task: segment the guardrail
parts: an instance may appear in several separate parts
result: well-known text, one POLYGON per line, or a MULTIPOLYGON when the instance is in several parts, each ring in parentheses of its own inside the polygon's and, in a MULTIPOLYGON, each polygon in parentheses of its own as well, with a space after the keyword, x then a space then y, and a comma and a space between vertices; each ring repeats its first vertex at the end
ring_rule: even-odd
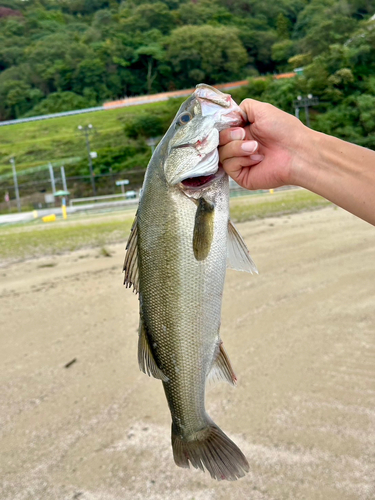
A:
POLYGON ((29 122, 49 119, 54 118, 67 116, 80 114, 87 113, 104 110, 105 108, 102 106, 98 107, 88 108, 83 109, 63 112, 36 116, 27 118, 23 118, 11 120, 3 121, 0 122, 0 126, 13 125, 29 122))
MULTIPOLYGON (((131 97, 105 103, 101 106, 57 113, 50 114, 4 121, 0 122, 0 126, 14 125, 34 121, 50 119, 54 118, 87 113, 112 109, 120 107, 124 107, 166 100, 170 98, 182 97, 190 94, 196 89, 187 89, 183 90, 180 90, 154 94, 131 97)), ((245 80, 221 84, 216 84, 215 87, 222 90, 228 90, 242 86, 247 85, 248 81, 245 80)), ((289 78, 296 76, 296 72, 292 72, 274 75, 274 79, 289 78)))
POLYGON ((99 201, 109 199, 118 198, 122 198, 126 200, 126 194, 115 194, 111 195, 107 195, 90 197, 78 198, 74 198, 69 201, 70 208, 74 206, 74 204, 81 203, 86 203, 90 201, 99 201))

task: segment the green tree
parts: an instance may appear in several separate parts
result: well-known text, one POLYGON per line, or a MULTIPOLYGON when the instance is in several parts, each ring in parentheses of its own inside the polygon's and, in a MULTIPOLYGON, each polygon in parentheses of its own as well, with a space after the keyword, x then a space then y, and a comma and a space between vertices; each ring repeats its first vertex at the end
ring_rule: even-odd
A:
POLYGON ((152 94, 152 86, 155 79, 157 75, 157 68, 158 62, 164 61, 165 53, 162 46, 156 42, 146 45, 142 45, 135 51, 138 61, 143 61, 147 69, 146 78, 146 90, 148 94, 152 94))
POLYGON ((138 6, 132 11, 125 11, 125 15, 121 16, 120 21, 124 29, 130 32, 138 32, 136 31, 144 32, 153 29, 158 29, 161 33, 166 34, 171 30, 174 24, 174 17, 165 3, 158 1, 160 2, 142 4, 138 6))
POLYGON ((33 44, 27 49, 26 53, 29 63, 33 69, 35 83, 40 86, 41 90, 47 94, 56 91, 70 90, 73 73, 85 57, 88 51, 86 47, 70 37, 67 33, 57 33, 52 35, 49 35, 33 44))
POLYGON ((336 43, 343 43, 348 40, 356 25, 356 21, 350 17, 339 15, 326 19, 322 20, 311 28, 304 38, 300 42, 300 46, 303 52, 309 51, 314 57, 329 49, 329 46, 336 43))
POLYGON ((57 92, 49 94, 42 102, 33 107, 33 109, 27 113, 27 116, 34 116, 62 112, 68 110, 84 109, 95 105, 95 102, 73 92, 67 91, 65 92, 57 92))
POLYGON ((239 35, 247 51, 249 58, 260 73, 274 72, 275 68, 275 63, 272 57, 272 47, 278 41, 277 34, 274 30, 259 30, 248 28, 250 29, 242 29, 239 35))
POLYGON ((248 59, 245 49, 238 37, 237 30, 229 27, 221 28, 206 25, 204 26, 186 26, 173 30, 167 42, 167 60, 173 67, 175 80, 179 87, 192 86, 202 80, 208 83, 214 83, 242 77, 248 59))
POLYGON ((277 24, 276 22, 277 30, 276 28, 277 34, 279 39, 289 39, 290 37, 290 33, 291 23, 287 17, 282 13, 280 12, 277 17, 277 24))
POLYGON ((37 102, 44 96, 38 89, 34 89, 24 81, 8 79, 7 80, 0 82, 0 117, 4 119, 8 118, 19 118, 37 102))
POLYGON ((359 119, 360 123, 363 128, 365 133, 364 135, 372 135, 372 140, 375 144, 375 96, 368 94, 363 94, 355 97, 355 102, 359 111, 359 119))
POLYGON ((285 39, 272 45, 271 51, 273 61, 286 64, 289 59, 293 56, 294 52, 294 44, 291 40, 285 39))
POLYGON ((126 144, 122 144, 121 146, 112 146, 97 149, 98 157, 95 163, 95 173, 100 174, 107 174, 109 171, 116 172, 133 168, 145 167, 147 165, 149 158, 149 149, 146 144, 134 141, 127 140, 126 144))
POLYGON ((162 135, 165 131, 162 119, 158 116, 154 114, 148 113, 142 113, 142 114, 131 116, 126 120, 124 127, 124 132, 129 138, 136 139, 140 137, 147 138, 152 137, 156 137, 162 135))
POLYGON ((181 25, 200 25, 208 23, 212 25, 227 24, 233 21, 233 17, 229 10, 220 4, 220 0, 201 0, 198 2, 183 3, 175 13, 176 22, 181 25))
POLYGON ((100 99, 100 94, 104 92, 102 99, 108 98, 109 96, 105 85, 106 79, 106 68, 101 58, 91 56, 84 59, 79 63, 72 76, 72 90, 78 93, 82 93, 85 88, 89 88, 95 91, 100 99))

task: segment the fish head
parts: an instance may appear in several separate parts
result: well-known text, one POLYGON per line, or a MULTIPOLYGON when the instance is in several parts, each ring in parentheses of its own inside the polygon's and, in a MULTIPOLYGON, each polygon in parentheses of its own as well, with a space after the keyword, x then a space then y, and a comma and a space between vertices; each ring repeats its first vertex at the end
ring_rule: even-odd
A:
POLYGON ((163 165, 166 182, 171 186, 179 186, 187 190, 199 189, 210 184, 218 177, 224 175, 223 169, 219 167, 219 155, 218 151, 219 139, 219 132, 227 128, 237 126, 244 126, 247 122, 246 115, 230 96, 206 84, 199 84, 194 92, 181 106, 166 135, 163 139, 165 152, 163 165))

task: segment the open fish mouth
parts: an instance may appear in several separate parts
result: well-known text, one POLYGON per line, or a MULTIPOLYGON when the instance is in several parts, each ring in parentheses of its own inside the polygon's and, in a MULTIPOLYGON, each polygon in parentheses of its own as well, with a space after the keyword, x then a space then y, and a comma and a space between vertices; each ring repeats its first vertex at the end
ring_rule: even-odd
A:
POLYGON ((216 173, 207 175, 203 175, 194 177, 189 177, 181 181, 181 183, 184 189, 192 192, 206 188, 210 186, 215 181, 225 175, 224 169, 219 165, 216 173))
POLYGON ((194 177, 188 178, 182 181, 182 183, 185 187, 192 188, 200 188, 210 184, 217 176, 216 174, 211 174, 213 175, 194 177))
POLYGON ((199 189, 203 187, 209 186, 215 180, 219 177, 221 177, 224 173, 223 169, 219 168, 219 156, 217 148, 205 155, 201 162, 199 162, 193 170, 189 172, 189 177, 182 178, 180 181, 182 185, 186 188, 193 189, 199 189))

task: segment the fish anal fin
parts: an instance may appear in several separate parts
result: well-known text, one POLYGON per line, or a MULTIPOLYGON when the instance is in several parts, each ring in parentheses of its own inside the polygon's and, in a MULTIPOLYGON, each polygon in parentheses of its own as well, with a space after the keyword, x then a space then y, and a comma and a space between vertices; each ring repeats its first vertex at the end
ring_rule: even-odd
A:
POLYGON ((226 381, 232 385, 236 385, 237 379, 228 356, 225 350, 222 342, 221 341, 219 348, 217 356, 214 362, 210 372, 208 376, 208 381, 218 381, 222 380, 226 381))
POLYGON ((141 317, 139 328, 138 351, 138 361, 140 370, 149 376, 162 380, 163 382, 167 382, 169 380, 167 376, 159 369, 155 361, 150 345, 142 318, 141 317))
POLYGON ((243 239, 233 224, 229 219, 228 224, 228 232, 227 255, 227 267, 235 270, 248 272, 253 273, 258 273, 258 271, 255 264, 251 258, 249 251, 243 239))
POLYGON ((199 430, 187 439, 181 436, 174 424, 172 424, 172 442, 173 454, 176 465, 183 468, 189 468, 190 464, 194 467, 203 471, 207 470, 213 479, 234 481, 244 476, 249 470, 249 465, 244 455, 234 442, 209 418, 207 426, 199 430))
POLYGON ((129 238, 126 247, 126 252, 124 261, 123 270, 125 274, 124 280, 124 284, 126 288, 131 288, 131 286, 136 294, 139 290, 138 256, 137 239, 138 239, 137 214, 136 214, 131 230, 129 238))

